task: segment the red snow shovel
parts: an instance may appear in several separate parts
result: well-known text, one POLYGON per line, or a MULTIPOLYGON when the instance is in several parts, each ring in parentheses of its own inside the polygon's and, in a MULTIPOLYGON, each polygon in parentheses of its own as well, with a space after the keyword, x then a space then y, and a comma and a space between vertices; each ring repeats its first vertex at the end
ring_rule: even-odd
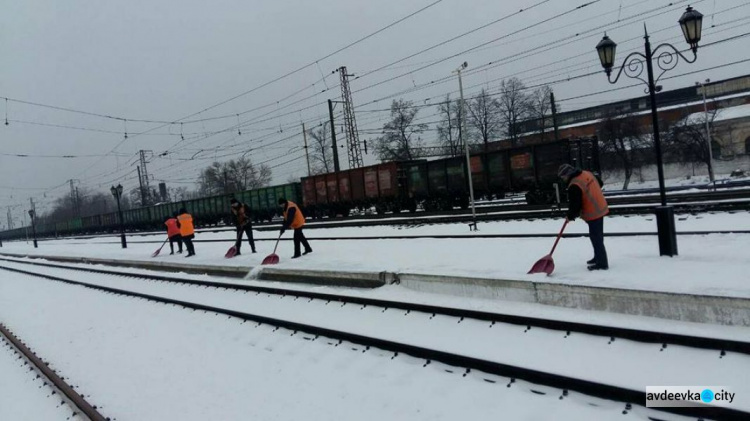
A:
POLYGON ((569 221, 566 219, 555 241, 550 253, 539 260, 534 264, 528 274, 546 273, 548 276, 554 271, 555 267, 554 262, 552 256, 565 229, 569 221))
POLYGON ((237 253, 237 249, 236 246, 232 246, 227 252, 226 251, 225 258, 231 258, 235 257, 237 253))
POLYGON ((160 248, 155 251, 152 255, 152 259, 154 257, 157 257, 160 253, 162 249, 169 239, 168 237, 163 243, 160 248))
POLYGON ((269 255, 263 260, 261 264, 264 265, 270 265, 279 263, 279 257, 276 253, 277 248, 281 237, 282 233, 280 233, 275 246, 274 249, 273 253, 269 255))

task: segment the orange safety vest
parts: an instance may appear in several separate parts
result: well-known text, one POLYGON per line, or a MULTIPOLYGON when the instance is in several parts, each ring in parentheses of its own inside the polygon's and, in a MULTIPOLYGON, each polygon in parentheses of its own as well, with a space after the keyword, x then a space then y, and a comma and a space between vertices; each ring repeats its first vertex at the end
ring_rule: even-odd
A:
POLYGON ((184 237, 189 236, 194 234, 193 218, 189 213, 185 213, 178 216, 178 219, 180 223, 180 234, 184 237))
POLYGON ((287 221, 287 213, 290 208, 296 208, 294 218, 290 225, 290 228, 295 229, 301 228, 305 224, 305 220, 304 216, 298 206, 294 202, 288 201, 288 207, 284 210, 283 215, 285 221, 287 221))
POLYGON ((578 186, 582 192, 581 218, 585 221, 591 221, 601 218, 609 213, 608 205, 596 177, 590 171, 582 171, 581 174, 572 179, 569 184, 578 186))
POLYGON ((177 219, 173 218, 171 218, 166 221, 165 225, 167 226, 168 236, 168 237, 172 237, 176 235, 180 235, 180 228, 178 227, 178 223, 177 219))

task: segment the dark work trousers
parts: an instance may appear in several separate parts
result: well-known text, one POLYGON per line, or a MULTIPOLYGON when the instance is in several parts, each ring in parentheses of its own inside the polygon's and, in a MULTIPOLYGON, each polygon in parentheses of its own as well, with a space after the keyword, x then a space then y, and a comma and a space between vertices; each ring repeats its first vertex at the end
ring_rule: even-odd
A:
POLYGON ((193 233, 192 235, 182 237, 183 242, 184 241, 188 254, 189 255, 195 255, 195 251, 194 246, 192 241, 194 237, 193 233))
POLYGON ((174 253, 174 243, 178 243, 178 253, 182 253, 182 238, 180 234, 176 234, 176 235, 169 237, 169 240, 171 253, 174 253))
POLYGON ((247 236, 252 252, 256 252, 253 236, 252 227, 252 223, 248 223, 243 226, 238 226, 237 231, 235 247, 237 252, 240 252, 242 243, 243 235, 247 236))
POLYGON ((294 255, 297 256, 301 255, 300 250, 301 243, 304 247, 306 252, 310 252, 312 250, 307 240, 304 235, 302 228, 297 228, 299 229, 294 229, 294 233, 293 237, 294 243, 294 255))
POLYGON ((604 243, 603 223, 604 217, 590 221, 586 221, 589 227, 589 235, 594 251, 594 263, 601 267, 608 268, 608 259, 604 243))

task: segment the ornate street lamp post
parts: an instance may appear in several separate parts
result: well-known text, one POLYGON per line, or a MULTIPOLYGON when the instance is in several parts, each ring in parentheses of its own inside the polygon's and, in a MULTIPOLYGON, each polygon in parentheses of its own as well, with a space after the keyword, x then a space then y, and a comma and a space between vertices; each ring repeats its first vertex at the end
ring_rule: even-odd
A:
POLYGON ((121 240, 122 248, 127 248, 126 237, 125 238, 124 225, 123 214, 121 208, 121 199, 123 191, 123 186, 119 183, 118 186, 112 186, 110 190, 112 194, 115 198, 117 203, 118 211, 121 240))
POLYGON ((661 204, 656 210, 660 255, 674 256, 678 254, 673 207, 667 205, 660 134, 656 98, 656 93, 661 91, 661 86, 655 85, 666 72, 675 68, 681 58, 689 63, 694 63, 697 59, 698 44, 701 38, 703 15, 689 6, 680 19, 679 23, 686 41, 690 46, 693 55, 692 59, 687 57, 671 44, 663 43, 652 49, 647 31, 644 24, 645 54, 634 52, 627 56, 613 80, 612 73, 614 66, 617 44, 609 38, 606 34, 596 47, 602 65, 607 75, 609 82, 613 84, 617 82, 623 73, 630 78, 640 80, 647 85, 647 91, 650 96, 654 143, 656 154, 661 204), (661 71, 655 78, 653 65, 654 60, 661 71), (647 72, 647 80, 642 79, 644 67, 647 72))
POLYGON ((33 237, 33 242, 34 248, 38 248, 38 244, 36 236, 35 225, 35 211, 32 209, 28 211, 29 217, 30 215, 32 229, 33 237))

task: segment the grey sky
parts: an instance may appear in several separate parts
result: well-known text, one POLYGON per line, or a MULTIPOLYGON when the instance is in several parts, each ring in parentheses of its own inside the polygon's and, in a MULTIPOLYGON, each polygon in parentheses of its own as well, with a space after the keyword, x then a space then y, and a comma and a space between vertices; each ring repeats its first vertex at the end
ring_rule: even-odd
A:
MULTIPOLYGON (((0 20, 0 96, 132 119, 174 121, 253 88, 326 55, 430 3, 435 0, 321 1, 181 1, 2 0, 0 20)), ((0 157, 0 219, 4 226, 7 206, 13 204, 18 218, 32 196, 44 212, 53 199, 68 192, 65 181, 74 177, 88 190, 100 190, 120 181, 127 189, 136 186, 134 158, 139 148, 169 155, 152 159, 148 172, 172 186, 191 186, 200 168, 214 160, 235 158, 248 151, 252 160, 274 166, 274 183, 306 174, 300 122, 313 126, 327 119, 326 99, 339 99, 338 75, 329 73, 343 64, 355 75, 361 75, 467 31, 543 1, 539 0, 446 0, 361 43, 271 85, 188 119, 227 115, 231 118, 182 125, 185 142, 180 139, 180 123, 153 130, 160 124, 127 122, 9 102, 7 111, 10 125, 0 127, 0 152, 7 154, 64 155, 105 155, 117 146, 114 155, 73 159, 0 157), (34 125, 19 121, 97 129, 107 133, 34 125), (238 135, 236 114, 262 106, 266 107, 240 116, 242 135, 238 135), (225 130, 209 137, 201 134, 225 130)), ((400 63, 351 82, 360 131, 366 139, 387 120, 388 112, 371 112, 388 108, 394 94, 447 77, 463 60, 469 63, 464 82, 467 97, 485 87, 493 92, 501 78, 517 75, 529 85, 551 82, 600 69, 593 49, 605 30, 619 43, 620 61, 629 48, 640 47, 642 30, 646 21, 656 43, 666 40, 684 48, 677 21, 688 1, 603 0, 559 18, 552 17, 584 4, 587 0, 551 0, 514 17, 400 63), (374 87, 369 86, 500 37, 497 42, 374 87), (526 52, 535 52, 558 40, 562 44, 545 52, 498 66, 480 66, 526 52), (561 41, 578 33, 583 34, 571 43, 561 41), (549 22, 521 31, 548 18, 549 22)), ((750 10, 747 0, 696 0, 688 2, 706 15, 703 44, 747 32, 750 10)), ((552 85, 563 111, 642 94, 641 86, 575 100, 565 98, 611 89, 604 74, 552 85)), ((697 65, 680 64, 672 76, 747 58, 747 38, 700 50, 697 65)), ((674 89, 709 77, 715 80, 749 73, 748 63, 663 81, 664 89, 674 89)), ((455 78, 398 96, 421 104, 431 104, 458 89, 455 78)), ((419 111, 425 122, 435 121, 433 106, 419 111)), ((633 83, 625 79, 617 87, 633 83)))

